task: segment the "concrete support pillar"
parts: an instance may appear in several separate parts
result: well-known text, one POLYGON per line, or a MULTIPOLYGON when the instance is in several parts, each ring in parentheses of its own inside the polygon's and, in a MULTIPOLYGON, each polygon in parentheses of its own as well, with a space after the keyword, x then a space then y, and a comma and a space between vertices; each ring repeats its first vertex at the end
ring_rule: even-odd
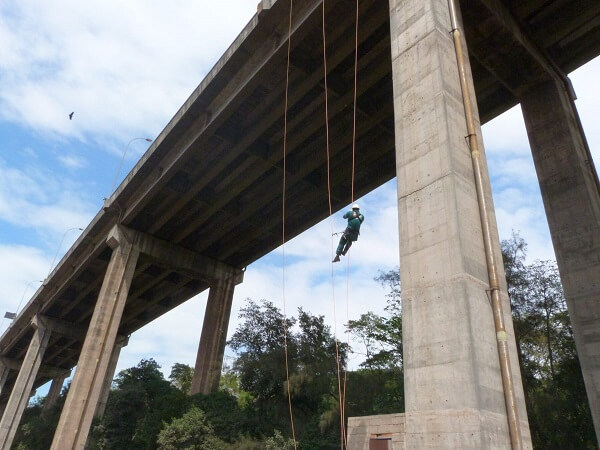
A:
POLYGON ((532 90, 522 99, 521 103, 540 187, 575 338, 576 345, 585 383, 597 437, 600 445, 600 258, 600 195, 593 163, 586 150, 587 144, 581 128, 575 106, 562 85, 549 82, 532 90))
POLYGON ((123 336, 116 340, 113 350, 111 354, 105 378, 94 415, 94 418, 101 418, 105 411, 109 394, 111 389, 113 379, 120 354, 122 348, 128 344, 128 338, 123 336))
POLYGON ((51 448, 55 450, 66 450, 83 449, 100 395, 117 335, 123 311, 139 254, 139 250, 133 246, 127 235, 116 225, 109 235, 107 241, 113 251, 81 352, 77 367, 57 428, 51 448))
POLYGON ((27 351, 4 412, 0 421, 0 449, 10 449, 24 410, 27 404, 31 394, 34 381, 36 377, 51 334, 50 330, 45 327, 42 322, 35 319, 31 322, 34 327, 34 332, 27 351))
POLYGON ((66 371, 65 373, 53 379, 48 393, 44 401, 44 402, 41 414, 43 416, 47 415, 50 410, 55 406, 59 398, 64 382, 70 375, 72 371, 66 371))
POLYGON ((10 368, 1 362, 0 363, 0 393, 4 392, 4 388, 10 372, 10 368))
MULTIPOLYGON (((389 0, 394 98, 400 246, 400 268, 402 285, 405 399, 406 410, 405 435, 406 449, 443 448, 479 449, 507 448, 511 446, 492 311, 488 293, 489 281, 470 151, 465 139, 467 134, 465 116, 447 0, 389 0)), ((531 443, 508 298, 485 158, 483 154, 485 194, 491 207, 494 248, 501 281, 501 293, 524 448, 531 448, 531 443)), ((483 152, 480 125, 476 122, 476 132, 483 152)), ((473 103, 475 98, 470 70, 467 66, 473 103)), ((473 108, 478 120, 477 104, 473 108)))
POLYGON ((195 371, 190 390, 190 394, 202 393, 207 394, 215 392, 218 388, 222 366, 223 358, 235 284, 233 278, 216 280, 210 288, 196 362, 195 371))

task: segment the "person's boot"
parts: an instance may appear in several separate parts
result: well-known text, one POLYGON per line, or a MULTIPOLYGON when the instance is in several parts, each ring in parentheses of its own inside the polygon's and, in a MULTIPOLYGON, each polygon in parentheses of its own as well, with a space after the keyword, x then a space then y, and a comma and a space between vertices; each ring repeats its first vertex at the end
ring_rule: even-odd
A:
POLYGON ((337 253, 335 257, 332 261, 332 263, 339 262, 340 260, 339 254, 338 256, 337 253))

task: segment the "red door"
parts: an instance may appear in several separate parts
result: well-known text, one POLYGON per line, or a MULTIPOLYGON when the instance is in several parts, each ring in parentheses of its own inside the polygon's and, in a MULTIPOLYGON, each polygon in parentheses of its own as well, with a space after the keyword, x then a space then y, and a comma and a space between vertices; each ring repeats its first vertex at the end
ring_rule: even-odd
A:
POLYGON ((385 438, 379 439, 375 438, 371 438, 369 442, 369 450, 391 450, 391 438, 385 438))

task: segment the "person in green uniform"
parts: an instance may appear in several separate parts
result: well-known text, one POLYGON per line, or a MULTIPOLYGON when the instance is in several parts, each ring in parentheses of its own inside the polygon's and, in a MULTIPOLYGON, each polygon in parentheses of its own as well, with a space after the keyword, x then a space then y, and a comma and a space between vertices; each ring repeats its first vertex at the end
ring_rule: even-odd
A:
POLYGON ((348 220, 348 224, 341 237, 336 251, 336 255, 332 262, 340 262, 340 255, 345 255, 354 241, 357 241, 361 224, 364 220, 364 216, 360 211, 359 204, 354 204, 351 211, 346 212, 343 217, 343 218, 348 220))

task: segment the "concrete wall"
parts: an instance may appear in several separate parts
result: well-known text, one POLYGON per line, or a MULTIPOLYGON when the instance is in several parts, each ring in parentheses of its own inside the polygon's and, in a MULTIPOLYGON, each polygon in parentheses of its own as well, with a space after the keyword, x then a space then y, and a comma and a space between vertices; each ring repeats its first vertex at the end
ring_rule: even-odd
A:
POLYGON ((371 438, 384 435, 391 437, 391 450, 402 450, 405 448, 404 441, 404 430, 405 418, 404 414, 390 414, 386 415, 378 415, 372 416, 352 417, 348 419, 348 450, 369 450, 369 441, 371 438))

